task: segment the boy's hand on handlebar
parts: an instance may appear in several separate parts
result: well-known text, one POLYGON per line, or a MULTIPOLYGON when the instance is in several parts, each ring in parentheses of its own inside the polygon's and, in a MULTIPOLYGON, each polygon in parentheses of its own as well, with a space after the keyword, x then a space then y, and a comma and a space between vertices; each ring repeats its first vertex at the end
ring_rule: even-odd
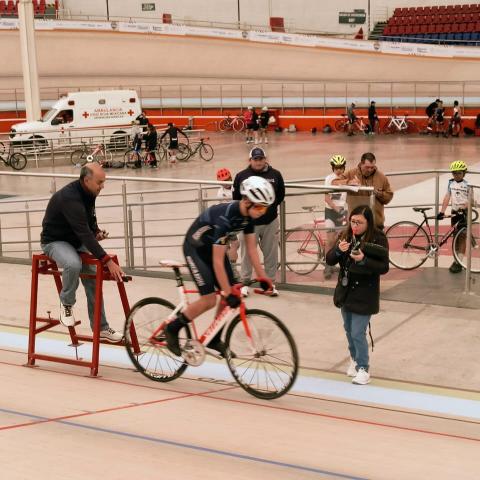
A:
POLYGON ((231 293, 230 294, 225 297, 224 296, 225 301, 230 308, 236 308, 240 306, 241 302, 241 298, 238 296, 231 293))
POLYGON ((437 220, 443 220, 445 217, 445 213, 443 212, 438 212, 437 217, 436 215, 437 220))

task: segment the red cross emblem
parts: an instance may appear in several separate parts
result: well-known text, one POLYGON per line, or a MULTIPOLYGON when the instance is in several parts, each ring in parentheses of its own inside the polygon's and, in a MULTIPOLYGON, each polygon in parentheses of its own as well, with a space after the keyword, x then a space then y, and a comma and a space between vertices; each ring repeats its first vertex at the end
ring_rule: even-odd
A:
POLYGON ((89 113, 88 112, 84 112, 82 115, 85 119, 89 117, 89 113))
POLYGON ((132 116, 134 113, 135 112, 130 109, 127 113, 130 115, 128 116, 132 116))

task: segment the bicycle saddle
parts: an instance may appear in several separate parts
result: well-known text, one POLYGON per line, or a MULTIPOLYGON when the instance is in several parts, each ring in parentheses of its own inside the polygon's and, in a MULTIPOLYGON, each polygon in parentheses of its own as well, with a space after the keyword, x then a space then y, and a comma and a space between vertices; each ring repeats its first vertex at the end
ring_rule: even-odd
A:
POLYGON ((164 259, 166 260, 161 260, 159 263, 160 266, 165 267, 171 267, 169 268, 178 267, 186 267, 186 263, 181 262, 174 260, 170 260, 164 259))
POLYGON ((413 207, 413 210, 417 212, 422 212, 422 213, 428 210, 430 210, 433 208, 431 207, 413 207))

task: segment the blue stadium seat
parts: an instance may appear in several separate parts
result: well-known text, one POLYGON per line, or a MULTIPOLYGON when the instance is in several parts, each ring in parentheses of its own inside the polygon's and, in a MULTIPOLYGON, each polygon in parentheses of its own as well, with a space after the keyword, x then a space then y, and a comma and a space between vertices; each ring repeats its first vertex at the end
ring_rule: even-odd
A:
POLYGON ((458 33, 455 33, 455 40, 462 40, 463 36, 464 35, 460 32, 456 32, 458 33))
POLYGON ((465 41, 467 41, 471 40, 471 33, 469 32, 464 32, 463 34, 463 38, 461 38, 465 41))

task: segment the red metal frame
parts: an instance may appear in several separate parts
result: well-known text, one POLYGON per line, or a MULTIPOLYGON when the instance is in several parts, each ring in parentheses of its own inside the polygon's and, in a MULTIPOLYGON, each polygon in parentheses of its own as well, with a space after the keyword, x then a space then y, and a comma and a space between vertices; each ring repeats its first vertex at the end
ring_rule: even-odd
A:
MULTIPOLYGON (((100 340, 101 309, 103 297, 103 281, 114 281, 109 273, 98 259, 89 254, 81 253, 82 264, 96 265, 96 274, 81 274, 80 278, 96 278, 96 283, 93 336, 76 334, 75 327, 80 321, 76 322, 74 326, 68 328, 73 348, 81 345, 80 341, 87 342, 92 342, 92 357, 90 361, 36 353, 35 348, 36 335, 57 326, 61 321, 51 318, 49 314, 47 318, 37 316, 39 275, 49 275, 53 276, 58 294, 62 289, 61 273, 55 262, 44 254, 33 254, 32 259, 32 271, 29 330, 28 358, 27 365, 34 366, 36 360, 41 360, 90 367, 90 376, 96 376, 98 372, 100 343, 109 343, 100 340)), ((118 289, 125 316, 128 316, 130 309, 124 283, 117 282, 118 289)), ((138 347, 138 342, 133 324, 130 332, 132 343, 138 347)), ((118 264, 117 255, 110 255, 113 261, 118 264)), ((112 345, 125 346, 124 341, 112 345)))

